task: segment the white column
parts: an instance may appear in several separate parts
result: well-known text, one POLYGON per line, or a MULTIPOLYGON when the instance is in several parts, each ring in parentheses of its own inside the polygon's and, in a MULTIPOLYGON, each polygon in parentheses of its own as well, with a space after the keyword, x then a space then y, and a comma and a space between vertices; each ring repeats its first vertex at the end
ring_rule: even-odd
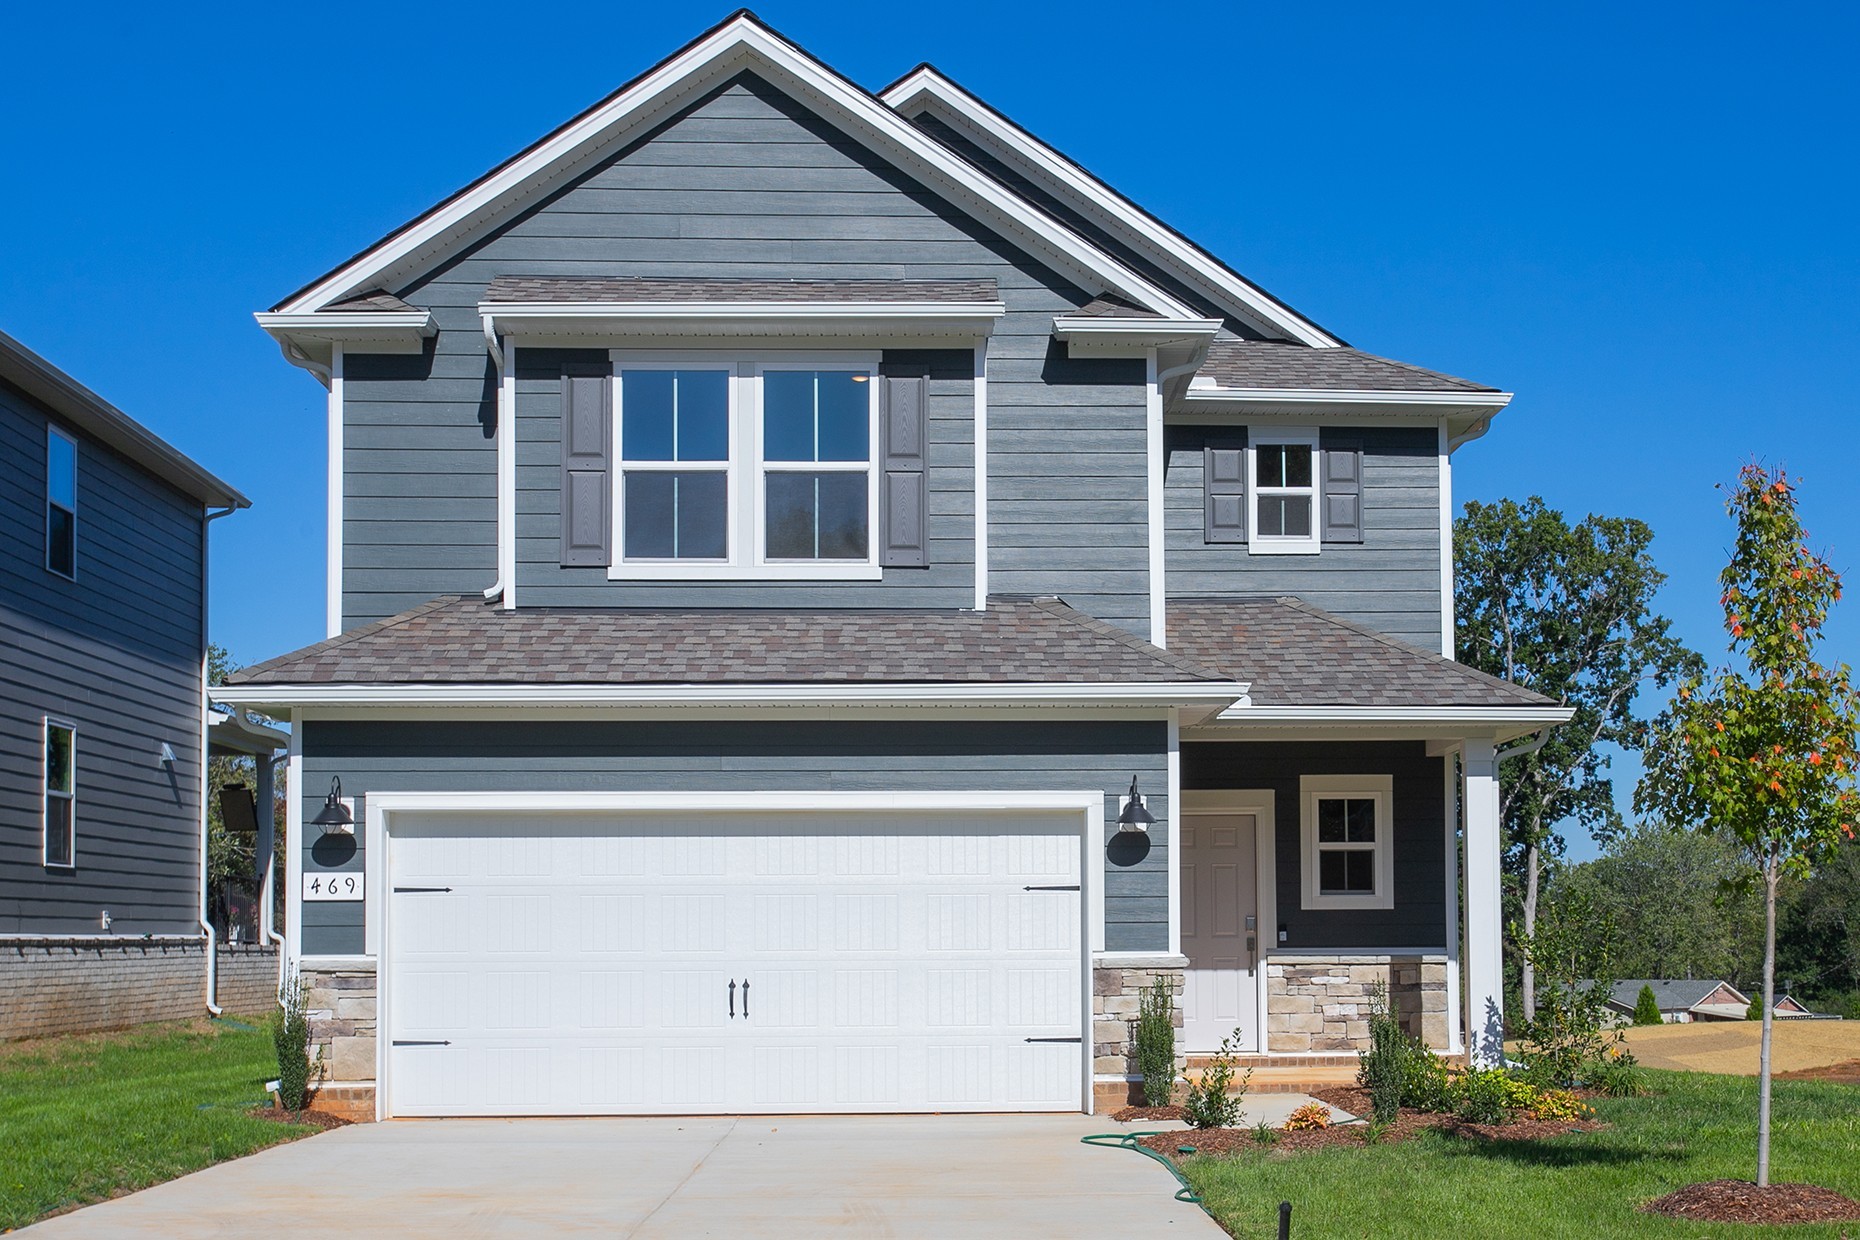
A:
POLYGON ((1501 1062, 1503 1055, 1503 992, 1500 803, 1494 742, 1487 740, 1467 740, 1463 752, 1463 792, 1465 855, 1465 932, 1464 965, 1467 998, 1468 1054, 1473 1064, 1486 1067, 1501 1062))
POLYGON ((1444 822, 1446 940, 1446 1053, 1454 1056, 1465 1052, 1462 1013, 1461 936, 1459 900, 1460 888, 1459 844, 1460 838, 1460 790, 1457 769, 1458 746, 1443 754, 1444 822))

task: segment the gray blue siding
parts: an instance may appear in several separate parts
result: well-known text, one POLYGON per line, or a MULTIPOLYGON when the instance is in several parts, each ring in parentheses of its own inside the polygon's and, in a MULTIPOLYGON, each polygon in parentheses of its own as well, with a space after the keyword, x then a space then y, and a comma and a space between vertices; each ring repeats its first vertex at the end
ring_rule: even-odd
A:
MULTIPOLYGON (((1271 790, 1276 800, 1277 921, 1287 929, 1287 950, 1331 949, 1375 951, 1393 948, 1442 948, 1446 940, 1444 759, 1427 756, 1423 742, 1290 743, 1186 741, 1181 745, 1181 777, 1183 790, 1271 790), (1366 775, 1392 775, 1394 908, 1386 910, 1301 910, 1300 776, 1306 775, 1366 775)), ((1275 928, 1267 927, 1268 944, 1275 928)))
POLYGON ((203 534, 201 505, 60 421, 79 446, 77 581, 51 574, 44 566, 45 441, 49 413, 21 393, 0 383, 0 934, 100 934, 100 914, 109 909, 117 935, 197 933, 201 612, 203 534), (75 870, 49 869, 41 865, 42 721, 47 714, 77 725, 75 870), (171 770, 158 761, 164 741, 178 757, 171 770))
MULTIPOLYGON (((991 585, 997 592, 1056 593, 1088 612, 1147 636, 1144 386, 1139 362, 1070 362, 1051 340, 1051 319, 1102 290, 1075 288, 755 77, 744 76, 697 100, 685 112, 414 285, 393 291, 434 313, 441 332, 426 357, 346 360, 344 627, 378 619, 442 593, 482 590, 495 576, 495 408, 477 306, 488 283, 497 275, 994 278, 1009 309, 988 345, 991 585)), ((973 433, 967 377, 949 372, 932 383, 931 568, 887 570, 881 583, 609 584, 601 570, 560 568, 557 538, 559 392, 519 354, 518 605, 702 605, 963 606, 973 599, 973 433)))
MULTIPOLYGON (((501 723, 475 722, 309 722, 302 725, 304 817, 313 817, 331 776, 340 776, 347 794, 387 791, 952 791, 1103 790, 1106 806, 1105 905, 1107 950, 1163 951, 1167 946, 1167 854, 1162 837, 1135 848, 1113 840, 1122 793, 1136 774, 1158 818, 1167 817, 1166 727, 1160 722, 848 722, 788 721, 501 723)), ((308 954, 354 954, 363 951, 364 907, 361 903, 304 903, 302 948, 308 954)), ((359 837, 352 853, 347 842, 303 841, 304 870, 358 871, 366 864, 359 837)))
POLYGON ((1177 597, 1236 595, 1295 595, 1318 607, 1437 653, 1441 648, 1441 548, 1437 430, 1431 427, 1354 427, 1322 431, 1323 439, 1344 438, 1363 445, 1362 516, 1364 535, 1361 544, 1326 544, 1316 556, 1250 556, 1245 543, 1206 543, 1203 519, 1203 449, 1210 436, 1233 432, 1201 425, 1170 425, 1165 428, 1165 577, 1168 594, 1177 597))

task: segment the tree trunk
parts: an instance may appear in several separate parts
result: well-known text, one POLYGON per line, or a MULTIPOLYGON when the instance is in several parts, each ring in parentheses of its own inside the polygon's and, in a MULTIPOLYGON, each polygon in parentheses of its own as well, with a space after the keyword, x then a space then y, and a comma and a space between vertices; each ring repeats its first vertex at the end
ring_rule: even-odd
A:
POLYGON ((1759 1095, 1757 1185, 1763 1187, 1769 1185, 1769 1164, 1771 1121, 1771 1080, 1776 924, 1776 901, 1779 862, 1773 853, 1765 859, 1764 871, 1766 920, 1762 991, 1763 1003, 1759 1071, 1759 1095))
MULTIPOLYGON (((1526 849, 1526 887, 1522 910, 1522 925, 1527 941, 1535 934, 1539 896, 1540 849, 1534 841, 1526 849)), ((1521 962, 1521 1001, 1526 1022, 1536 1018, 1535 972, 1530 953, 1524 951, 1521 962)), ((1533 822, 1533 841, 1536 837, 1537 822, 1533 822)))

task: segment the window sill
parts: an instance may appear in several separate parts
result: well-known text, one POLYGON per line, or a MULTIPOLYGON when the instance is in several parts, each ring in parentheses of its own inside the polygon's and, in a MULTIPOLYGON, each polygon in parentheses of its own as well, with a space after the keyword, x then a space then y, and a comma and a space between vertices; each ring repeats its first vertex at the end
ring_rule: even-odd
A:
POLYGON ((1249 555, 1316 555, 1320 553, 1321 544, 1315 541, 1298 540, 1281 542, 1269 541, 1253 541, 1248 544, 1249 555))
POLYGON ((1392 895, 1325 895, 1306 892, 1300 902, 1301 909, 1322 911, 1373 910, 1391 910, 1394 906, 1392 895))
POLYGON ((876 581, 882 578, 882 566, 870 563, 736 565, 728 564, 622 564, 610 566, 606 573, 610 581, 721 582, 748 582, 798 581, 811 582, 842 581, 876 581))

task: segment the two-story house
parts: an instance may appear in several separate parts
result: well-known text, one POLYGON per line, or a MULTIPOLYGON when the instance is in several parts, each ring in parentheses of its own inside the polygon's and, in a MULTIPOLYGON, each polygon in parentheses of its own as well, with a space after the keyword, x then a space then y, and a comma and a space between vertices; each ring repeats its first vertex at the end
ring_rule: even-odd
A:
POLYGON ((1500 982, 1495 747, 1564 718, 1553 704, 1452 663, 1448 461, 1509 402, 1505 392, 1353 350, 926 66, 873 95, 741 13, 257 319, 329 391, 329 640, 251 669, 228 698, 293 719, 293 868, 287 934, 330 1058, 332 1095, 385 1115, 1080 1109, 1130 1092, 1129 1016, 1154 977, 1180 988, 1183 1050, 1207 1053, 1237 1029, 1242 1050, 1287 1061, 1361 1046, 1367 986, 1386 981, 1413 1025, 1445 1052, 1496 1055, 1500 982))
POLYGON ((0 335, 0 1038, 65 1033, 194 1016, 214 1006, 216 993, 246 1009, 270 1003, 278 969, 274 950, 218 946, 207 917, 204 798, 210 723, 206 700, 208 535, 211 519, 249 505, 245 497, 31 349, 0 335))

